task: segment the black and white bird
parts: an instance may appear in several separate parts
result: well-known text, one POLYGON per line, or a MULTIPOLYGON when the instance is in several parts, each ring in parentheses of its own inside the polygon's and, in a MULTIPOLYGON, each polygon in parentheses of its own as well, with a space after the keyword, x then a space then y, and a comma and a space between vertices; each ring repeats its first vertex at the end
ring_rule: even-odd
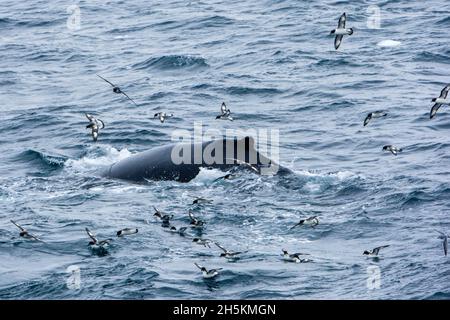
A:
POLYGON ((20 230, 19 236, 24 238, 27 239, 38 241, 42 241, 41 242, 43 241, 41 240, 37 237, 28 232, 25 228, 20 225, 13 220, 9 220, 20 230))
POLYGON ((211 248, 210 244, 212 243, 212 240, 206 239, 197 238, 193 238, 193 242, 199 245, 202 245, 206 247, 211 248))
POLYGON ((227 173, 227 174, 214 180, 214 182, 216 182, 222 180, 232 180, 236 178, 238 176, 235 174, 231 173, 227 173))
POLYGON ((392 154, 397 156, 398 153, 402 152, 402 149, 392 145, 385 145, 382 150, 385 151, 390 151, 392 154))
POLYGON ((432 101, 436 103, 432 106, 430 113, 430 119, 432 119, 436 114, 439 109, 442 105, 450 105, 450 99, 447 99, 447 96, 450 89, 450 84, 449 84, 445 87, 444 87, 440 94, 441 95, 437 98, 433 98, 432 101))
POLYGON ((233 121, 233 118, 231 117, 231 113, 230 109, 228 109, 224 101, 221 106, 221 114, 217 116, 216 115, 216 119, 227 120, 233 121))
POLYGON ((187 229, 187 227, 183 227, 177 228, 176 227, 172 225, 169 230, 170 232, 180 234, 178 235, 184 236, 187 229))
POLYGON ((300 220, 297 224, 290 228, 290 229, 294 229, 295 227, 304 225, 308 225, 314 228, 319 224, 319 219, 316 217, 318 216, 312 216, 305 219, 300 220))
POLYGON ((344 35, 352 35, 353 33, 353 28, 346 28, 346 23, 347 17, 345 12, 340 16, 338 24, 338 28, 332 30, 330 34, 335 35, 336 35, 334 43, 335 49, 337 50, 340 46, 344 35))
POLYGON ((440 231, 436 230, 439 234, 440 234, 439 239, 442 239, 443 241, 443 247, 445 256, 447 256, 448 250, 448 235, 440 231))
POLYGON ((203 198, 199 197, 198 197, 194 199, 192 204, 209 204, 213 202, 213 200, 203 198))
POLYGON ((164 123, 166 119, 171 118, 169 117, 173 117, 173 114, 167 114, 164 112, 158 112, 160 113, 155 113, 154 115, 154 119, 159 119, 161 123, 164 123))
POLYGON ((387 113, 383 111, 376 111, 369 113, 366 117, 364 121, 364 126, 366 126, 369 122, 369 121, 373 119, 387 116, 387 113))
POLYGON ((132 102, 137 106, 138 106, 134 100, 129 97, 126 93, 117 86, 111 82, 101 76, 97 74, 97 76, 109 84, 113 87, 113 92, 117 94, 123 94, 125 96, 132 102))
POLYGON ((86 229, 85 227, 86 232, 91 239, 91 240, 88 244, 91 249, 94 250, 107 250, 108 246, 109 248, 110 241, 112 241, 112 239, 107 239, 99 241, 93 233, 86 227, 86 229))
POLYGON ((208 279, 210 279, 216 277, 218 274, 219 276, 219 271, 223 269, 222 268, 212 269, 208 270, 204 267, 196 263, 194 263, 197 267, 198 268, 202 271, 203 278, 208 279))
POLYGON ((116 232, 117 237, 122 237, 128 235, 130 235, 138 233, 138 229, 136 228, 125 228, 120 230, 116 232))
POLYGON ((191 221, 190 222, 191 226, 196 227, 204 227, 202 226, 206 223, 204 221, 197 219, 194 215, 193 211, 191 210, 189 210, 189 217, 191 221))
POLYGON ((88 129, 88 128, 91 129, 91 134, 94 141, 97 141, 99 132, 99 130, 105 128, 104 122, 100 119, 97 119, 93 116, 87 113, 85 113, 86 118, 89 120, 89 124, 85 127, 88 129), (100 126, 101 123, 101 128, 100 126))
POLYGON ((289 254, 287 250, 283 249, 282 248, 283 256, 284 260, 288 262, 302 263, 312 261, 309 259, 299 257, 302 256, 308 255, 310 254, 299 253, 289 254))
POLYGON ((383 246, 377 247, 371 250, 366 250, 363 252, 363 256, 364 255, 375 257, 378 256, 380 249, 381 249, 389 247, 389 245, 385 245, 383 246))
POLYGON ((173 217, 173 215, 169 215, 164 213, 153 206, 153 208, 155 211, 153 215, 154 216, 160 219, 161 221, 165 222, 169 222, 173 217))
POLYGON ((217 247, 219 248, 224 252, 220 254, 220 257, 226 257, 224 258, 231 260, 240 258, 237 256, 245 252, 237 252, 231 251, 226 249, 216 242, 214 242, 217 247))

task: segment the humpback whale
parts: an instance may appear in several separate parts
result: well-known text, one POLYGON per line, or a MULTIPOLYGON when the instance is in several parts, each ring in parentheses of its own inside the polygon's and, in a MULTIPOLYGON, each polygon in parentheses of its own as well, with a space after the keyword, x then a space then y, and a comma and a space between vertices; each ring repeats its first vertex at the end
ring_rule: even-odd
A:
POLYGON ((115 163, 110 166, 105 175, 109 177, 136 182, 144 182, 150 180, 174 180, 180 182, 188 182, 196 177, 202 168, 217 168, 224 171, 243 164, 260 174, 265 174, 269 175, 291 173, 289 169, 282 167, 256 150, 254 146, 255 143, 253 137, 246 137, 241 139, 221 139, 199 143, 177 143, 159 147, 134 155, 115 163))

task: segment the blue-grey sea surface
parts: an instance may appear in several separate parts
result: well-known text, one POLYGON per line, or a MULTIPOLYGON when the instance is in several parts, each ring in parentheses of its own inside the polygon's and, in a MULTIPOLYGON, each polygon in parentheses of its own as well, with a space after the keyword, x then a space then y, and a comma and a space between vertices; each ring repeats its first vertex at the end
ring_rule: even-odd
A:
POLYGON ((230 0, 190 1, 114 1, 2 0, 0 16, 0 299, 450 299, 450 266, 437 231, 450 232, 450 110, 444 105, 433 120, 428 119, 432 100, 450 80, 450 8, 444 0, 417 1, 401 0, 359 1, 230 0), (163 181, 140 184, 106 178, 99 173, 111 164, 139 152, 170 143, 175 129, 193 131, 195 121, 203 124, 203 129, 234 129, 279 132, 279 162, 294 172, 285 176, 260 176, 243 169, 233 181, 214 181, 224 173, 217 170, 204 170, 190 183, 163 181), (189 228, 185 237, 169 233, 153 216, 153 206, 175 216, 172 223, 178 227, 189 225, 188 209, 207 223, 202 231, 189 228), (213 245, 209 248, 192 243, 193 235, 211 239, 232 250, 247 251, 234 263, 219 257, 220 249, 213 245), (330 35, 343 11, 347 13, 347 27, 353 27, 354 35, 345 36, 339 50, 334 50, 334 37, 330 35), (86 226, 101 239, 114 238, 106 256, 89 251, 86 226), (86 127, 85 111, 101 118, 106 124, 95 144, 86 127), (291 263, 282 261, 281 249, 310 254, 311 263, 291 263), (223 268, 219 277, 206 282, 193 262, 212 268, 223 268), (289 229, 303 217, 319 216, 319 226, 289 229), (21 238, 12 218, 45 242, 31 241, 21 238), (215 120, 223 100, 230 107, 235 121, 215 120), (374 110, 384 110, 389 114, 362 127, 365 115, 374 110), (137 104, 114 92, 96 73, 120 86, 137 104), (362 255, 364 250, 387 244, 376 261, 362 255), (122 238, 115 237, 115 231, 125 227, 138 227, 138 234, 122 238), (174 113, 164 124, 151 118, 159 111, 174 113), (397 157, 381 149, 388 143, 404 149, 397 157), (192 206, 195 196, 213 200, 212 204, 192 206))

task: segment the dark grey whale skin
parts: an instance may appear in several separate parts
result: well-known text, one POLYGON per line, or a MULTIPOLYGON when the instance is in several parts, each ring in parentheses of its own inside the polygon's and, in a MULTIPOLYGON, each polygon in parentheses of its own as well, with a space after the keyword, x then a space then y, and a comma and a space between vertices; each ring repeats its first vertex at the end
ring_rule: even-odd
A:
MULTIPOLYGON (((240 156, 239 161, 249 162, 251 156, 258 161, 253 165, 258 168, 271 163, 276 164, 254 149, 254 140, 250 137, 246 137, 240 140, 236 139, 232 140, 216 140, 201 143, 202 153, 205 148, 211 144, 219 142, 223 143, 223 159, 222 164, 207 164, 202 160, 202 164, 194 164, 194 147, 199 148, 199 144, 190 144, 191 150, 191 160, 190 164, 174 164, 171 157, 172 149, 176 146, 180 147, 180 144, 171 144, 159 147, 137 154, 113 164, 105 174, 108 177, 138 182, 144 182, 148 180, 173 180, 181 182, 188 182, 196 177, 200 171, 200 167, 209 168, 216 168, 225 171, 240 164, 236 161, 230 164, 226 164, 226 148, 234 147, 234 155, 237 155, 238 146, 244 150, 245 157, 240 156)), ((289 169, 276 165, 278 166, 277 174, 281 174, 292 173, 289 169)), ((188 148, 187 144, 184 145, 188 148)))

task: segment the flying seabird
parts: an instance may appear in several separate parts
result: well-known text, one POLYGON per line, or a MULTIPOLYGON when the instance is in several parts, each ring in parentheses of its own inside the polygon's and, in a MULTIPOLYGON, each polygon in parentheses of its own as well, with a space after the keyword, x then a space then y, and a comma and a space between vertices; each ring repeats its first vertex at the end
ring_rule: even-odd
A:
POLYGON ((370 113, 366 116, 366 117, 364 121, 364 126, 366 126, 372 118, 373 119, 382 117, 387 116, 387 113, 383 111, 375 111, 370 113))
POLYGON ((137 106, 138 106, 134 100, 132 99, 123 91, 117 86, 111 82, 101 76, 97 74, 97 76, 109 84, 113 87, 113 92, 119 94, 123 94, 125 96, 137 106))
POLYGON ((223 102, 221 106, 221 114, 217 116, 216 115, 216 119, 227 120, 233 121, 233 118, 231 117, 231 113, 230 109, 227 108, 225 102, 223 102))
POLYGON ((432 119, 436 114, 440 107, 445 104, 448 105, 450 104, 450 99, 446 100, 449 91, 450 89, 450 84, 449 84, 445 87, 444 87, 440 94, 439 98, 433 98, 432 101, 436 103, 432 106, 430 113, 430 119, 432 119))
POLYGON ((347 18, 345 12, 340 16, 338 24, 338 28, 332 30, 330 34, 332 34, 336 35, 334 45, 336 50, 338 49, 341 44, 343 36, 346 35, 352 35, 353 33, 353 28, 345 28, 347 18))

